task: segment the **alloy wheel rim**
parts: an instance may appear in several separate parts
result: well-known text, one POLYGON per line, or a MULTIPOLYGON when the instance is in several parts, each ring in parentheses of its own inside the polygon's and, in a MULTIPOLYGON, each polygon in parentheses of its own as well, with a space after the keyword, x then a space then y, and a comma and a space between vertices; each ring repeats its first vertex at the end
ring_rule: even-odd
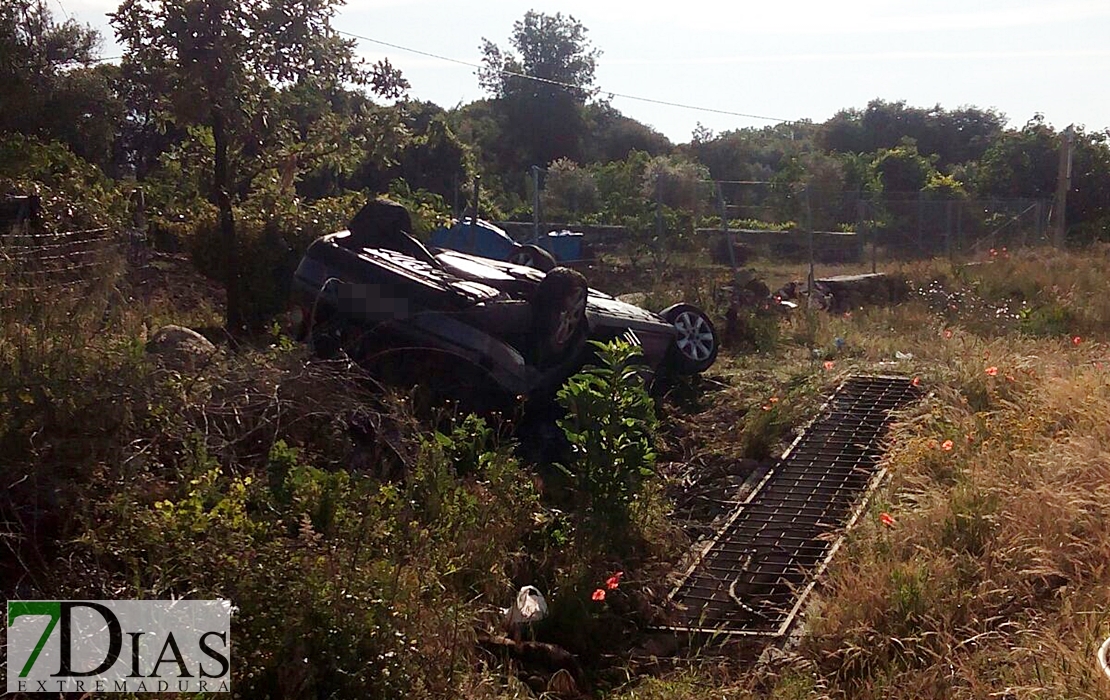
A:
POLYGON ((559 316, 554 336, 554 340, 557 345, 561 345, 569 341, 574 335, 578 328, 585 300, 585 291, 577 287, 572 294, 568 295, 559 316))
POLYGON ((689 311, 684 311, 677 316, 673 324, 680 334, 676 344, 682 354, 689 359, 700 362, 709 358, 714 348, 714 340, 713 333, 707 321, 702 315, 689 311))

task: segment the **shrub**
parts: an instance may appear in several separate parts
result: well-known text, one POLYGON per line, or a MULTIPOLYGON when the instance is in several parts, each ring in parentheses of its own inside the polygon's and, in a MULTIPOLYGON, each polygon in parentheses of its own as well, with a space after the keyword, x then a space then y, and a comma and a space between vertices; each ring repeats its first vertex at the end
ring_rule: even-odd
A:
POLYGON ((590 367, 569 379, 557 394, 557 401, 566 411, 566 416, 557 422, 571 445, 575 461, 565 468, 588 499, 590 513, 600 522, 618 529, 628 526, 630 506, 636 498, 645 477, 652 476, 655 462, 654 433, 657 426, 654 403, 640 375, 636 360, 639 354, 639 347, 618 339, 607 343, 593 343, 597 348, 600 365, 590 367))
MULTIPOLYGON (((244 317, 254 330, 263 329, 269 320, 286 309, 289 302, 293 273, 302 253, 315 238, 344 228, 364 199, 359 193, 350 194, 307 203, 293 197, 267 202, 264 197, 238 208, 236 224, 237 253, 242 279, 241 286, 244 317)), ((226 279, 226 254, 216 210, 210 208, 197 219, 186 246, 198 270, 207 277, 223 283, 226 279)))
POLYGON ((64 145, 58 142, 44 143, 32 137, 15 134, 0 136, 0 195, 38 195, 41 199, 43 223, 50 229, 62 231, 118 225, 126 218, 127 202, 117 186, 96 167, 75 155, 64 145))

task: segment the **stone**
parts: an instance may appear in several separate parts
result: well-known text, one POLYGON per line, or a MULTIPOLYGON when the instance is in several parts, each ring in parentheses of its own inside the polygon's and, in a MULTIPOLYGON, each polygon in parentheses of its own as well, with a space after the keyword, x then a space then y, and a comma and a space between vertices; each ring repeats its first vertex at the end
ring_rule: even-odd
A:
POLYGON ((167 325, 157 330, 146 344, 147 352, 160 358, 167 367, 174 369, 193 369, 209 359, 216 351, 216 347, 205 337, 193 330, 175 325, 167 325))

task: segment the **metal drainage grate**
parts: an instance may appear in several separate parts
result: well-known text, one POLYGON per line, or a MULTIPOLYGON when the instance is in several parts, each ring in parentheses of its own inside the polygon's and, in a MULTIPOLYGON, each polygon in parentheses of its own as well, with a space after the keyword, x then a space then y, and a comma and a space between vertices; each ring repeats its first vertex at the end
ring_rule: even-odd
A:
POLYGON ((669 597, 675 604, 673 631, 765 636, 785 635, 819 574, 823 571, 866 501, 866 496, 883 477, 878 467, 884 433, 893 412, 915 400, 920 392, 904 377, 850 377, 836 390, 818 417, 793 444, 732 515, 669 597))

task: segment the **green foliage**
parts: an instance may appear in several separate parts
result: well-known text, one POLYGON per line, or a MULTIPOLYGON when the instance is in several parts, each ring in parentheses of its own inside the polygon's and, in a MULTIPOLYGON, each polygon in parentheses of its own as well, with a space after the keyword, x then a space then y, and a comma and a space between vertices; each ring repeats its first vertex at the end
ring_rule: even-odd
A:
POLYGON ((877 99, 871 101, 864 110, 850 109, 840 111, 821 126, 817 141, 819 148, 844 153, 870 153, 899 146, 905 138, 913 139, 922 155, 937 157, 940 167, 978 160, 993 140, 1000 134, 1005 123, 1005 117, 996 111, 969 107, 947 110, 940 107, 924 108, 908 107, 904 101, 892 102, 877 99))
POLYGON ((420 235, 429 233, 440 225, 446 225, 450 223, 449 209, 443 197, 423 189, 413 189, 404 179, 398 179, 391 182, 388 191, 389 198, 404 205, 410 214, 414 229, 413 233, 420 235))
POLYGON ((557 395, 558 404, 566 410, 566 416, 557 422, 571 445, 575 460, 565 468, 575 478, 578 488, 589 500, 591 513, 599 522, 618 529, 627 526, 630 507, 637 497, 644 479, 652 476, 656 455, 653 442, 657 421, 654 404, 640 376, 636 360, 640 349, 620 339, 607 344, 595 342, 600 363, 568 379, 557 395))
POLYGON ((952 176, 933 172, 930 176, 928 181, 922 191, 931 198, 939 200, 956 200, 967 199, 968 194, 963 183, 952 176))
POLYGON ((479 473, 495 455, 493 451, 494 432, 486 423, 484 419, 473 414, 468 414, 461 422, 455 425, 446 433, 437 430, 432 433, 432 438, 441 450, 443 455, 459 474, 468 474, 479 473))
POLYGON ((127 216, 127 201, 115 183, 104 175, 98 168, 75 155, 63 144, 56 142, 44 143, 34 138, 17 134, 0 135, 0 194, 40 195, 44 222, 52 230, 67 230, 118 225, 127 216))
POLYGON ((641 185, 641 196, 648 201, 660 202, 673 209, 698 210, 711 210, 710 200, 711 190, 702 183, 709 178, 709 172, 705 167, 695 162, 672 156, 660 156, 652 159, 646 166, 641 185))
POLYGON ((1023 307, 1019 313, 1021 331, 1029 335, 1047 337, 1066 337, 1073 333, 1077 325, 1077 318, 1075 313, 1058 302, 1039 303, 1036 307, 1023 307))
POLYGON ((651 216, 650 200, 644 198, 642 190, 644 180, 651 157, 648 153, 641 151, 631 151, 624 160, 611 162, 593 167, 593 173, 601 203, 600 220, 605 223, 619 223, 630 218, 651 216))
POLYGON ((551 15, 529 9, 522 19, 515 22, 510 42, 516 54, 504 52, 487 39, 483 39, 483 66, 478 76, 483 87, 500 98, 519 90, 536 91, 552 89, 537 87, 537 83, 505 74, 505 71, 519 73, 573 86, 570 93, 583 102, 593 83, 596 64, 600 51, 591 47, 587 38, 588 29, 572 16, 565 16, 560 13, 551 15))
MULTIPOLYGON (((241 312, 245 323, 252 329, 262 329, 276 315, 285 310, 290 298, 293 271, 303 252, 314 239, 324 234, 343 229, 365 199, 357 193, 348 193, 343 196, 306 202, 294 197, 253 200, 237 210, 240 259, 239 273, 244 283, 241 312)), ((228 274, 221 230, 214 211, 210 207, 207 214, 200 216, 185 241, 185 245, 199 271, 214 280, 224 280, 228 274)))
POLYGON ((880 150, 876 155, 873 166, 884 193, 914 194, 924 189, 935 174, 935 169, 930 159, 919 154, 915 143, 905 143, 894 148, 880 150))
POLYGON ((586 106, 586 115, 588 131, 582 147, 582 163, 606 163, 625 159, 632 151, 642 151, 654 156, 670 153, 674 147, 668 138, 651 127, 622 114, 607 102, 597 99, 586 106))
MULTIPOLYGON (((380 64, 368 74, 354 55, 354 40, 342 39, 329 26, 339 0, 299 0, 284 3, 278 12, 265 0, 201 3, 190 0, 126 0, 111 19, 125 53, 125 63, 136 66, 139 73, 166 78, 164 110, 179 124, 208 126, 212 135, 211 197, 218 207, 222 254, 226 257, 226 320, 229 327, 238 331, 248 319, 243 299, 247 289, 238 265, 241 256, 235 236, 234 186, 251 180, 268 165, 263 155, 285 146, 284 158, 289 175, 280 179, 292 180, 298 149, 266 128, 278 85, 295 83, 328 86, 369 80, 375 92, 395 98, 403 88, 403 79, 391 66, 380 64), (259 159, 263 167, 254 170, 259 159)), ((308 142, 307 134, 302 133, 300 142, 308 142)))
POLYGON ((561 158, 548 165, 545 180, 545 186, 542 197, 543 210, 546 220, 567 221, 576 221, 582 213, 592 213, 597 209, 598 189, 592 173, 569 159, 561 158))
POLYGON ((479 82, 495 98, 491 105, 500 122, 501 138, 489 143, 501 153, 499 160, 505 167, 504 172, 524 173, 531 165, 544 165, 562 157, 578 160, 586 126, 584 103, 591 94, 598 51, 590 46, 585 26, 573 17, 557 13, 550 15, 530 10, 514 26, 510 42, 514 51, 504 51, 486 38, 480 48, 483 54, 482 67, 479 71, 479 82), (519 75, 535 77, 547 82, 525 79, 519 75))
POLYGON ((97 31, 72 19, 56 23, 46 0, 10 0, 0 5, 0 106, 0 133, 14 132, 48 141, 59 141, 80 157, 114 174, 121 163, 116 141, 125 119, 125 109, 120 95, 118 66, 95 65, 101 38, 97 31))
POLYGON ((358 695, 362 697, 458 696, 455 687, 471 663, 467 629, 478 613, 474 600, 500 599, 506 586, 502 573, 517 542, 534 527, 537 494, 506 446, 498 446, 484 420, 469 415, 421 442, 402 482, 383 482, 367 474, 320 466, 314 457, 322 444, 295 446, 281 437, 272 443, 263 470, 222 466, 206 446, 210 438, 197 431, 179 442, 166 432, 166 462, 121 485, 107 475, 93 487, 83 534, 70 550, 91 596, 123 591, 140 598, 191 594, 227 598, 235 601, 238 659, 233 682, 244 694, 273 697, 358 695))

